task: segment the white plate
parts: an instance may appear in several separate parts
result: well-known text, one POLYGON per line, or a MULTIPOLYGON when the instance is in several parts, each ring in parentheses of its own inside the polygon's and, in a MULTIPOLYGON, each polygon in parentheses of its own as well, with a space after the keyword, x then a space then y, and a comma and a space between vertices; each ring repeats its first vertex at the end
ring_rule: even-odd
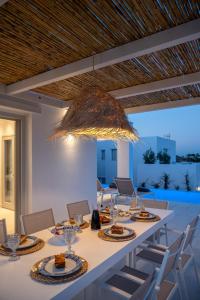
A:
POLYGON ((114 235, 111 231, 111 228, 108 228, 104 229, 104 234, 111 237, 115 237, 119 238, 121 237, 123 238, 128 237, 134 233, 135 232, 131 229, 124 227, 124 229, 123 234, 115 234, 114 232, 114 235))
POLYGON ((157 216, 153 215, 155 214, 149 213, 149 216, 145 217, 144 216, 140 216, 140 212, 133 214, 133 217, 140 219, 144 219, 145 221, 145 219, 150 220, 148 219, 153 219, 157 216))
POLYGON ((19 245, 17 249, 19 250, 22 249, 28 248, 34 246, 36 243, 37 245, 38 239, 38 238, 34 236, 27 236, 26 240, 20 245, 19 245))
POLYGON ((63 268, 56 268, 55 265, 55 256, 51 256, 47 258, 46 258, 40 263, 39 268, 40 273, 47 276, 51 276, 56 277, 69 275, 79 270, 82 266, 82 261, 78 256, 72 255, 66 255, 65 262, 65 267, 63 268))

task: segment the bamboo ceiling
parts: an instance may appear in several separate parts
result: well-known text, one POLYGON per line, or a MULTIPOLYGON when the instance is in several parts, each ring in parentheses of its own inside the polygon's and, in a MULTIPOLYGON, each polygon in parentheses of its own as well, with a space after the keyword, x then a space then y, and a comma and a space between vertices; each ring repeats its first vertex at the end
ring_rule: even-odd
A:
POLYGON ((47 1, 41 0, 10 0, 0 8, 0 83, 9 84, 27 78, 40 73, 89 56, 94 52, 99 53, 106 50, 175 26, 200 17, 199 1, 186 0, 169 1, 163 0, 128 0, 124 1, 120 0, 59 0, 55 1, 51 0, 47 1))
POLYGON ((200 40, 189 42, 184 44, 147 55, 127 61, 114 65, 97 70, 93 73, 91 72, 84 74, 65 80, 61 81, 35 89, 35 91, 56 97, 60 99, 67 100, 72 99, 78 95, 81 87, 89 86, 95 83, 106 91, 114 90, 140 84, 164 79, 194 72, 200 71, 200 57, 199 53, 200 45, 200 40))
MULTIPOLYGON (((92 55, 92 53, 100 53, 104 51, 173 27, 190 21, 200 17, 200 1, 191 0, 97 0, 10 0, 0 7, 0 83, 9 84, 19 81, 92 55)), ((199 51, 200 47, 200 39, 167 49, 114 65, 95 71, 96 84, 107 91, 113 90, 181 75, 200 71, 199 51)), ((94 84, 94 74, 90 72, 75 77, 35 89, 35 91, 66 100, 72 99, 79 94, 80 88, 94 84)), ((159 94, 154 93, 145 96, 149 99, 160 96, 162 102, 167 93, 158 92, 159 94)), ((134 97, 128 99, 133 103, 138 103, 134 97)), ((171 94, 172 99, 176 95, 176 91, 171 94)), ((136 97, 142 101, 144 96, 136 97)), ((192 85, 192 89, 196 92, 196 88, 192 85)))
POLYGON ((127 108, 139 106, 144 105, 148 105, 162 103, 179 100, 187 99, 195 97, 200 97, 200 84, 197 84, 193 85, 182 87, 177 88, 169 90, 162 91, 150 93, 148 94, 140 95, 132 97, 128 97, 124 99, 121 99, 120 102, 122 104, 123 108, 127 108))

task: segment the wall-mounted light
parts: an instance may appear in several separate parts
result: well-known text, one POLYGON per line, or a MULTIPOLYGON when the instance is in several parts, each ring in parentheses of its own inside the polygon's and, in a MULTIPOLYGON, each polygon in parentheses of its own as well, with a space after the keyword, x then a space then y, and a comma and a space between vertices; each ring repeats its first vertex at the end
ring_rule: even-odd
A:
POLYGON ((75 138, 72 134, 68 134, 66 137, 66 140, 67 144, 72 144, 70 145, 74 144, 75 140, 75 138))

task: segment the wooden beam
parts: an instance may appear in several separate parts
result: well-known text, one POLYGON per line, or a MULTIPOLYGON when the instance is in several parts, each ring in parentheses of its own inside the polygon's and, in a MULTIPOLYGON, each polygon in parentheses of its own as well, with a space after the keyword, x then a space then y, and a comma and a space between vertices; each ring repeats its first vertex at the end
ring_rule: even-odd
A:
POLYGON ((158 110, 174 108, 186 106, 196 105, 200 105, 200 97, 195 97, 193 98, 184 99, 180 100, 170 101, 162 103, 146 105, 133 107, 125 109, 126 114, 130 114, 146 112, 158 110))
POLYGON ((7 95, 3 94, 0 94, 0 106, 17 109, 30 112, 37 113, 41 113, 41 107, 38 103, 28 102, 26 100, 22 99, 7 95))
MULTIPOLYGON (((31 91, 26 91, 28 92, 19 93, 17 96, 18 98, 23 99, 29 102, 31 101, 31 102, 39 104, 43 104, 59 108, 66 108, 70 106, 71 102, 69 101, 65 101, 55 98, 39 93, 31 91)), ((4 84, 0 84, 0 94, 4 95, 8 95, 6 93, 6 85, 4 84)))
MULTIPOLYGON (((175 27, 152 35, 126 44, 106 51, 95 55, 94 58, 95 69, 99 69, 107 66, 115 64, 134 58, 175 46, 176 45, 200 38, 200 19, 197 19, 175 27)), ((11 95, 19 93, 62 80, 78 75, 92 71, 93 65, 93 61, 92 56, 63 66, 40 74, 24 80, 11 84, 7 86, 7 93, 11 95)))
POLYGON ((109 92, 111 95, 118 99, 145 94, 151 93, 153 92, 171 89, 184 86, 200 83, 200 72, 195 72, 197 73, 188 74, 175 77, 144 84, 133 86, 126 88, 116 90, 109 92))

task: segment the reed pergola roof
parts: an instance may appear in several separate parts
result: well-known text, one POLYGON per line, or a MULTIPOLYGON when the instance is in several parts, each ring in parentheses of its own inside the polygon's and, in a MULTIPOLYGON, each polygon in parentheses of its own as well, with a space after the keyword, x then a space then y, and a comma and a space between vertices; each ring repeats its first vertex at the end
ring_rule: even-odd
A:
POLYGON ((79 95, 79 91, 84 85, 89 86, 94 85, 94 82, 108 92, 114 90, 124 88, 135 85, 142 84, 173 77, 180 75, 193 73, 194 72, 200 71, 200 58, 199 54, 200 44, 200 39, 183 44, 147 55, 97 70, 94 72, 90 72, 65 80, 56 82, 34 90, 63 100, 70 100, 79 95))
MULTIPOLYGON (((61 0, 53 1, 31 0, 13 0, 7 2, 0 7, 0 84, 8 86, 71 63, 90 57, 93 53, 97 54, 155 34, 200 18, 200 2, 191 0, 178 0, 174 1, 156 0, 115 0, 61 0)), ((95 84, 108 92, 172 78, 179 76, 200 72, 200 39, 196 39, 186 42, 181 42, 174 46, 154 52, 100 68, 94 72, 90 71, 32 89, 34 92, 66 101, 77 97, 81 89, 95 84)), ((124 108, 133 107, 200 97, 200 86, 196 80, 193 84, 189 84, 175 88, 153 92, 142 93, 135 96, 128 96, 119 100, 124 108)))
POLYGON ((191 99, 195 97, 200 97, 200 84, 196 84, 196 85, 187 86, 185 87, 181 87, 165 91, 161 91, 142 95, 138 95, 137 97, 128 97, 124 99, 120 100, 120 102, 123 108, 138 107, 136 106, 147 105, 156 104, 177 101, 187 99, 191 99))

